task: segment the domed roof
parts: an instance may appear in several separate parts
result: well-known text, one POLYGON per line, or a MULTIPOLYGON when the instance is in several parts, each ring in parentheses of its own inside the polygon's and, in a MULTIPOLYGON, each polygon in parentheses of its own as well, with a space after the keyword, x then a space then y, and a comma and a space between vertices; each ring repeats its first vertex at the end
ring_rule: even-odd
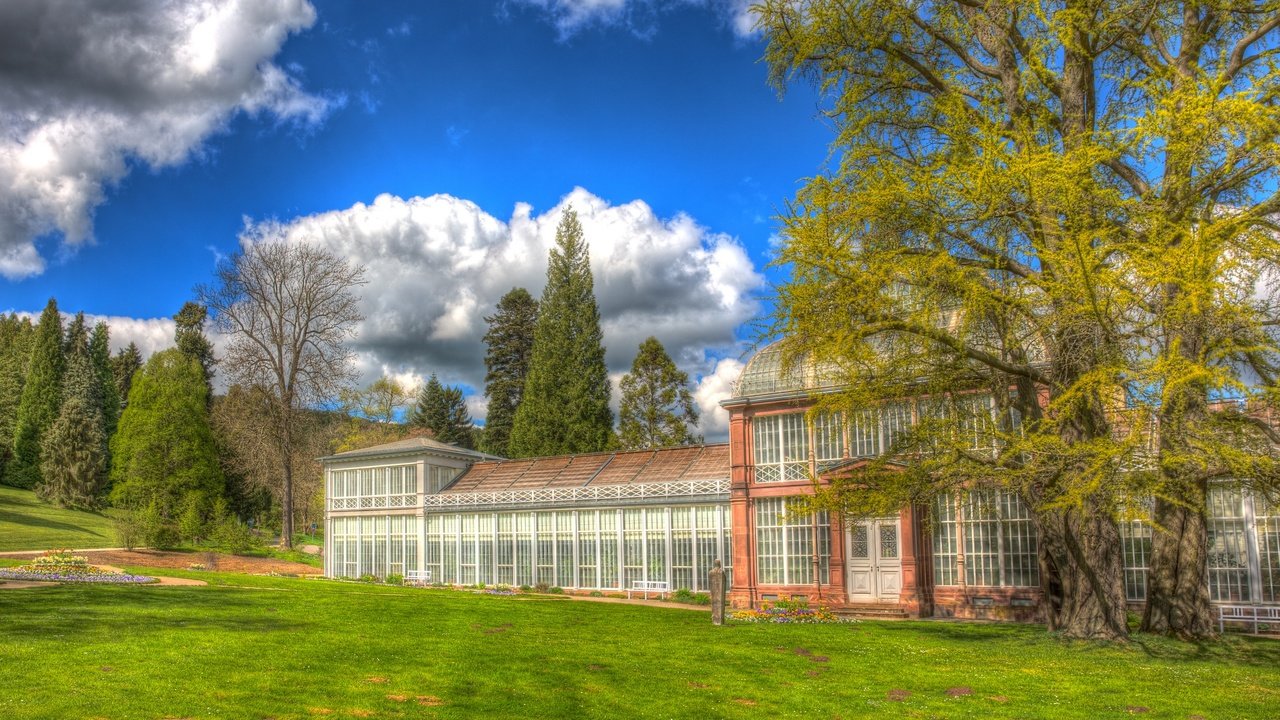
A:
POLYGON ((804 357, 795 359, 788 366, 784 361, 784 340, 778 340, 760 349, 747 363, 734 386, 732 397, 737 398, 792 394, 800 395, 815 390, 838 386, 838 376, 835 367, 827 363, 816 363, 804 357))

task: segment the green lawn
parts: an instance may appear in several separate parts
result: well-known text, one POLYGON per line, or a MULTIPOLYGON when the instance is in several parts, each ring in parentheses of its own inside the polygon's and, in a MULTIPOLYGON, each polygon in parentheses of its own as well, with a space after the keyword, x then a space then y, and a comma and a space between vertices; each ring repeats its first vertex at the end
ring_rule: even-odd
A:
POLYGON ((1280 704, 1280 642, 1233 637, 1219 644, 1190 645, 1146 637, 1123 648, 1061 642, 1037 627, 936 622, 866 623, 849 626, 711 626, 706 612, 549 599, 501 597, 337 582, 174 572, 215 582, 210 587, 131 587, 75 586, 0 591, 0 666, 6 671, 0 718, 306 718, 310 717, 731 718, 1118 718, 1144 706, 1146 718, 1275 718, 1280 704), (886 698, 893 690, 911 693, 899 702, 886 698), (969 688, 973 694, 949 697, 958 688, 969 688))
POLYGON ((0 485, 0 551, 27 550, 39 550, 62 547, 79 548, 111 547, 118 545, 110 514, 64 510, 40 501, 33 492, 0 485))

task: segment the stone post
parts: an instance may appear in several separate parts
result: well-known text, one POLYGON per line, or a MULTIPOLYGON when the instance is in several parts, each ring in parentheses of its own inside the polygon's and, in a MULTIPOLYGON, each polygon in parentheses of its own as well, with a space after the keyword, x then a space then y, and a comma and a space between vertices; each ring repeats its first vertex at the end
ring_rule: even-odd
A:
POLYGON ((726 601, 726 585, 725 572, 718 558, 709 572, 709 584, 711 600, 712 619, 713 625, 723 625, 726 601))

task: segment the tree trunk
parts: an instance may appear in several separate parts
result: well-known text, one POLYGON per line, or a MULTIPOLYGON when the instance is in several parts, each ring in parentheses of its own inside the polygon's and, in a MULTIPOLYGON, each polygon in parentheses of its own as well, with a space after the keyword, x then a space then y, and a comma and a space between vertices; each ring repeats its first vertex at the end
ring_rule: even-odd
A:
POLYGON ((1197 640, 1212 637, 1215 633, 1207 581, 1207 531, 1205 513, 1207 502, 1207 488, 1203 482, 1187 489, 1193 496, 1177 502, 1162 498, 1156 500, 1153 518, 1152 548, 1147 586, 1147 597, 1142 626, 1143 631, 1174 636, 1187 640, 1197 640))
POLYGON ((281 546, 287 549, 293 549, 293 502, 292 463, 292 439, 291 408, 286 408, 285 413, 281 452, 283 467, 282 507, 282 529, 281 546))
POLYGON ((1110 512, 1091 501, 1086 501, 1083 508, 1049 510, 1039 514, 1041 577, 1046 600, 1046 618, 1049 629, 1070 638, 1122 641, 1129 637, 1123 583, 1123 558, 1118 527, 1110 512))

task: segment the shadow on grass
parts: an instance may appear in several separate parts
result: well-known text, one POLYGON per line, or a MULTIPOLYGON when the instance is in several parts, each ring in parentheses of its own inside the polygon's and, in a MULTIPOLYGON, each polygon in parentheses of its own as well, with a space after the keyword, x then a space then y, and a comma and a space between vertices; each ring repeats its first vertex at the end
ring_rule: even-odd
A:
POLYGON ((217 630, 234 633, 257 633, 298 632, 310 627, 313 623, 277 616, 269 603, 237 593, 213 591, 203 587, 161 589, 123 586, 83 586, 64 585, 35 594, 14 591, 0 594, 0 637, 17 638, 25 634, 42 638, 55 637, 60 641, 75 640, 78 636, 117 632, 131 637, 165 632, 217 630))
POLYGON ((106 537, 101 534, 88 529, 80 525, 57 521, 37 516, 0 511, 0 523, 30 526, 53 530, 72 531, 98 537, 106 537))

